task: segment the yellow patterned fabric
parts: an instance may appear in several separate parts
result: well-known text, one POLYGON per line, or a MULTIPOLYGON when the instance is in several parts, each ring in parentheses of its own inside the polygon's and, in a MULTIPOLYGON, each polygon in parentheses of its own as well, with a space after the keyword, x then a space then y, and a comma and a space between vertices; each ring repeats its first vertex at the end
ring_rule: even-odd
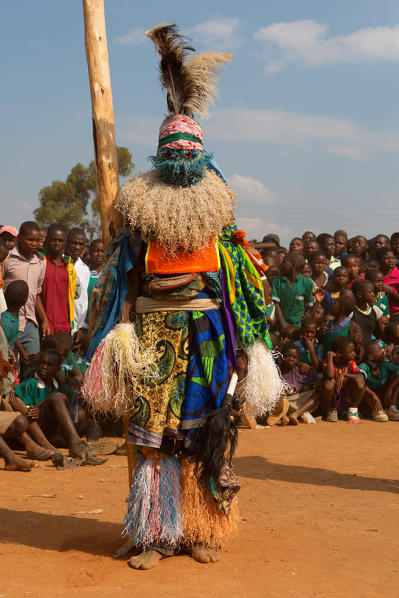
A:
POLYGON ((144 380, 145 390, 143 396, 137 397, 135 408, 130 418, 130 422, 152 434, 162 436, 165 432, 174 435, 178 432, 181 416, 181 409, 184 398, 186 374, 189 356, 188 349, 188 314, 184 312, 155 312, 146 314, 139 314, 136 321, 136 331, 143 349, 151 348, 159 354, 156 364, 158 375, 155 380, 144 380))

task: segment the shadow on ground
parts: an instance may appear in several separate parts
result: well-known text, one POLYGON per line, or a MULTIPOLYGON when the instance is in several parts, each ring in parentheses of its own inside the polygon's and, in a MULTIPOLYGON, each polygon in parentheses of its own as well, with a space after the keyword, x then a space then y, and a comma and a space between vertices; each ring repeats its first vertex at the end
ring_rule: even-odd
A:
POLYGON ((23 544, 45 550, 65 551, 76 550, 99 556, 108 556, 114 553, 115 549, 122 544, 120 524, 78 517, 40 513, 32 511, 22 511, 0 508, 0 543, 10 543, 23 544))
POLYGON ((244 457, 238 457, 233 460, 234 469, 238 476, 252 479, 281 481, 302 484, 307 484, 323 486, 333 486, 345 489, 399 493, 399 481, 395 480, 380 478, 366 477, 355 474, 346 474, 327 469, 276 463, 271 462, 260 456, 246 456, 244 457))

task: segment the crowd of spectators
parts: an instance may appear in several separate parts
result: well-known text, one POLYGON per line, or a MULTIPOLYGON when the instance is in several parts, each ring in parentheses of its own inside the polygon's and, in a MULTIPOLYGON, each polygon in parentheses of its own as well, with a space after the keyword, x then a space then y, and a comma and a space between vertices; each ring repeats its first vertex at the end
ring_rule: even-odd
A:
MULTIPOLYGON (((261 254, 266 270, 264 287, 270 336, 286 389, 267 421, 271 424, 313 423, 322 417, 331 423, 341 418, 356 424, 363 418, 370 418, 377 422, 399 421, 399 231, 389 237, 381 234, 369 240, 361 235, 349 239, 345 231, 339 230, 333 235, 326 233, 317 235, 310 231, 292 239, 288 248, 282 247, 277 235, 266 235, 261 242, 251 242, 261 254)), ((116 441, 104 441, 99 423, 93 420, 80 391, 87 365, 84 359, 88 345, 87 326, 90 295, 104 266, 104 249, 100 238, 89 243, 82 228, 65 229, 61 224, 53 224, 45 231, 32 221, 23 223, 18 231, 10 225, 0 227, 0 396, 0 456, 4 458, 6 469, 29 471, 33 461, 51 459, 59 468, 74 467, 81 464, 99 465, 106 460, 102 455, 118 450, 116 441), (26 451, 27 460, 15 453, 15 447, 26 451), (68 455, 59 448, 69 448, 68 455)))
POLYGON ((114 442, 105 446, 99 442, 101 431, 100 426, 91 418, 80 392, 85 370, 87 366, 83 358, 87 347, 87 319, 90 294, 103 268, 104 251, 102 241, 97 239, 88 244, 83 228, 73 228, 68 231, 61 225, 53 224, 46 230, 40 229, 35 221, 23 222, 18 232, 14 226, 7 225, 0 228, 0 259, 2 270, 0 294, 0 392, 2 397, 0 411, 0 456, 4 457, 6 469, 30 470, 32 463, 14 453, 13 447, 25 448, 29 460, 51 460, 59 467, 74 467, 81 464, 99 465, 107 460, 99 454, 107 454, 117 448, 114 442), (58 449, 61 447, 69 448, 68 455, 58 449))
POLYGON ((267 267, 264 285, 267 308, 267 315, 272 342, 278 358, 282 374, 287 386, 274 415, 269 422, 298 424, 298 419, 312 424, 323 416, 330 423, 342 418, 351 423, 357 423, 363 418, 372 418, 375 422, 399 421, 399 269, 399 231, 390 236, 380 234, 370 240, 360 234, 350 239, 344 230, 338 230, 334 234, 322 233, 317 236, 310 231, 292 239, 288 248, 282 247, 278 236, 271 234, 264 237, 261 243, 254 243, 267 267))

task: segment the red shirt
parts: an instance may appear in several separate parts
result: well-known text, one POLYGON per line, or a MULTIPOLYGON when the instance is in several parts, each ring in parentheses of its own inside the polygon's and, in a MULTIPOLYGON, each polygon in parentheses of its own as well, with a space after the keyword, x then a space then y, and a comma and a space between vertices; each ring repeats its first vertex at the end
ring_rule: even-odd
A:
POLYGON ((42 291, 42 300, 51 330, 51 334, 61 331, 66 332, 70 332, 71 326, 69 318, 68 301, 68 274, 66 261, 62 258, 59 264, 55 263, 47 253, 46 258, 46 269, 42 291))
MULTIPOLYGON (((362 373, 357 364, 356 361, 353 360, 348 362, 343 368, 338 368, 335 363, 333 363, 334 373, 334 379, 337 379, 340 373, 347 374, 347 373, 352 374, 357 374, 362 373)), ((322 368, 324 374, 326 374, 327 368, 327 358, 325 358, 321 364, 322 368)), ((348 379, 344 379, 342 386, 345 387, 348 379)))

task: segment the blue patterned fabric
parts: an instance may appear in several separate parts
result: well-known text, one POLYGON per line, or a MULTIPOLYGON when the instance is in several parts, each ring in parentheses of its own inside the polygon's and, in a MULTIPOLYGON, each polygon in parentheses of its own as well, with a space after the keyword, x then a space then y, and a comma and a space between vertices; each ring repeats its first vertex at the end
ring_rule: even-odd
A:
POLYGON ((185 420, 199 420, 210 411, 220 407, 227 390, 230 377, 226 351, 226 335, 220 310, 211 310, 204 312, 191 311, 190 324, 191 339, 190 344, 190 358, 187 372, 186 385, 186 392, 182 410, 183 428, 185 420))

